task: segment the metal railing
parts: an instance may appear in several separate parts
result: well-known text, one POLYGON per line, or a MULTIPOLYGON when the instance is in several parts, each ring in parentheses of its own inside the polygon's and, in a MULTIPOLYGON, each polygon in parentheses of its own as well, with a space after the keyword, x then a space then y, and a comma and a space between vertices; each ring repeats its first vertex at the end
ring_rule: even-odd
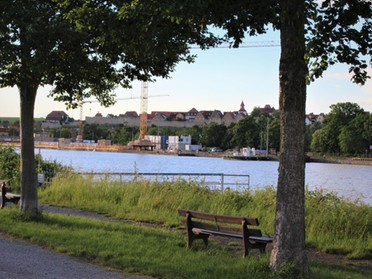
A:
POLYGON ((241 191, 248 190, 250 186, 250 175, 240 174, 209 173, 181 173, 137 172, 119 172, 112 173, 100 172, 79 172, 79 174, 86 176, 90 176, 96 179, 102 178, 115 180, 126 181, 135 181, 139 179, 147 179, 153 181, 173 181, 179 179, 184 179, 201 183, 203 185, 207 186, 212 189, 218 189, 223 192, 227 188, 241 191))

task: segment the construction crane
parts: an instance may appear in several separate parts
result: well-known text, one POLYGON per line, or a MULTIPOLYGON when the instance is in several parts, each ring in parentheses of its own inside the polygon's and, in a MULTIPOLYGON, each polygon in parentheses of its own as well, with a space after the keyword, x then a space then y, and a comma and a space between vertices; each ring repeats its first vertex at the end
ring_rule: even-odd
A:
MULTIPOLYGON (((209 50, 211 49, 226 48, 232 48, 236 49, 243 48, 253 48, 272 47, 279 47, 280 45, 280 41, 277 41, 274 40, 270 41, 249 41, 243 42, 237 47, 233 47, 233 44, 229 42, 224 42, 213 47, 210 47, 209 50)), ((200 49, 200 46, 193 45, 192 47, 191 45, 191 49, 200 49)))
MULTIPOLYGON (((143 140, 147 132, 147 118, 148 102, 148 98, 151 97, 156 97, 169 96, 169 94, 162 94, 152 95, 148 96, 148 82, 146 81, 147 82, 142 82, 141 95, 139 96, 134 96, 123 98, 118 98, 114 100, 117 101, 136 99, 141 99, 140 106, 140 140, 143 140)), ((83 131, 84 126, 83 123, 83 108, 84 104, 89 103, 96 103, 100 101, 96 100, 86 100, 80 102, 80 124, 78 140, 76 141, 80 142, 82 141, 83 131)))
POLYGON ((140 134, 139 141, 144 140, 144 138, 147 132, 147 120, 148 100, 148 82, 146 81, 144 82, 142 82, 141 94, 140 99, 141 97, 140 114, 140 134))

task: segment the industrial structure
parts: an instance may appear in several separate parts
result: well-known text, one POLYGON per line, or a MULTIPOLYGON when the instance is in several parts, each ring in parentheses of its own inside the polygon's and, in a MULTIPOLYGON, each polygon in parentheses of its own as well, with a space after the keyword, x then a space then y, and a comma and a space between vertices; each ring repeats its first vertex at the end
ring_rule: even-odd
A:
MULTIPOLYGON (((145 137, 147 133, 147 125, 148 103, 148 81, 143 81, 141 85, 141 93, 140 97, 137 96, 131 97, 114 99, 117 101, 135 99, 140 99, 140 135, 138 140, 131 143, 134 147, 142 149, 154 148, 152 145, 145 137)), ((100 102, 97 100, 88 100, 80 102, 80 121, 79 134, 77 138, 77 142, 83 142, 83 131, 84 127, 83 114, 83 105, 87 103, 93 103, 100 102)), ((149 97, 170 96, 166 94, 160 94, 158 95, 153 95, 149 97)))

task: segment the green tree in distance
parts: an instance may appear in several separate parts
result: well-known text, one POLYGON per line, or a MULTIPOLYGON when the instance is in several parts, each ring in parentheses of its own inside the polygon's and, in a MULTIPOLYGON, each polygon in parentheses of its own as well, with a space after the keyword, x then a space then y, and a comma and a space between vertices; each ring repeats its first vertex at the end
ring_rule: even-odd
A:
POLYGON ((330 106, 331 110, 329 114, 326 117, 324 125, 322 128, 314 132, 311 147, 312 151, 326 153, 342 153, 346 155, 362 155, 369 151, 369 146, 372 141, 371 134, 371 115, 363 110, 358 104, 347 102, 345 103, 338 103, 330 106))

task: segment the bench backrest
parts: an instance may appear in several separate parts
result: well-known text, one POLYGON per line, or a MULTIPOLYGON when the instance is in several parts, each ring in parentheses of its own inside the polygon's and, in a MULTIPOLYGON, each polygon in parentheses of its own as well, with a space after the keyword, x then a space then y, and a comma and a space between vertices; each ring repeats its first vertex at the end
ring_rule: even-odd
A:
POLYGON ((258 218, 232 216, 216 214, 207 213, 196 211, 180 209, 178 211, 180 215, 189 218, 182 222, 186 225, 191 225, 192 228, 196 228, 230 234, 243 235, 243 230, 248 230, 245 232, 252 236, 262 236, 261 230, 257 229, 248 228, 248 226, 259 226, 258 218), (187 222, 191 222, 191 224, 187 224, 187 222))

